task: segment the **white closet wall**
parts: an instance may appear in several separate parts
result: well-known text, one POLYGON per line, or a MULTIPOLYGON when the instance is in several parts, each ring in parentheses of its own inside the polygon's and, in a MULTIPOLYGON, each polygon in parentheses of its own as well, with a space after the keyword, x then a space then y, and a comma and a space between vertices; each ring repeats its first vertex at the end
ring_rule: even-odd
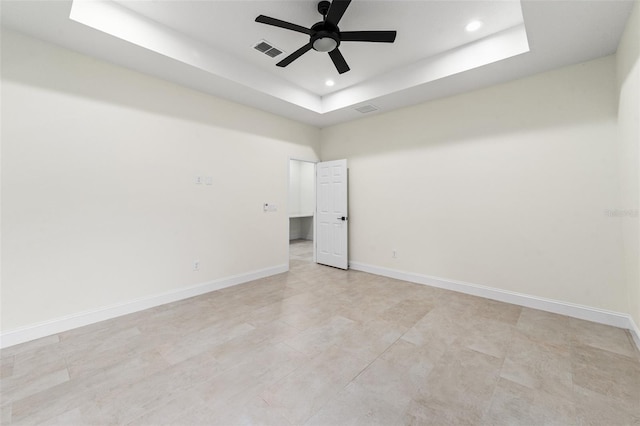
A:
POLYGON ((290 160, 289 210, 290 224, 290 239, 313 239, 313 215, 315 207, 314 177, 315 171, 315 164, 308 162, 296 160, 290 160))

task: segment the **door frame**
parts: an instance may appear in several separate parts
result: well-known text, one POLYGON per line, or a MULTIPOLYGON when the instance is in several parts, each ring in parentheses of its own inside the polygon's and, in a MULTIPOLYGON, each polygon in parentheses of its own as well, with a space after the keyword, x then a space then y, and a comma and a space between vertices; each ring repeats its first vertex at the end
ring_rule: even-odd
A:
POLYGON ((287 161, 287 179, 286 183, 287 187, 287 240, 287 270, 290 270, 290 219, 289 215, 291 199, 290 194, 290 189, 291 169, 290 165, 292 160, 308 163, 312 163, 314 165, 313 186, 313 197, 314 203, 312 220, 313 234, 313 263, 316 263, 316 186, 316 182, 317 178, 316 173, 316 165, 321 160, 313 160, 303 159, 296 157, 289 157, 287 161))

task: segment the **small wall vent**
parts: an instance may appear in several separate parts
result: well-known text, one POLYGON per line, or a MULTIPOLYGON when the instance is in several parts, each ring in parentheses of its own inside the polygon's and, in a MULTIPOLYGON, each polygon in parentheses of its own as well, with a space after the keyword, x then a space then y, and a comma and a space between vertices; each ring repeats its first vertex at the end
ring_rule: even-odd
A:
POLYGON ((253 48, 266 55, 272 58, 279 56, 285 52, 280 49, 273 46, 272 44, 265 40, 262 40, 254 44, 253 48))
POLYGON ((355 110, 361 113, 369 113, 378 110, 379 108, 373 105, 369 104, 365 105, 363 105, 355 108, 355 110))

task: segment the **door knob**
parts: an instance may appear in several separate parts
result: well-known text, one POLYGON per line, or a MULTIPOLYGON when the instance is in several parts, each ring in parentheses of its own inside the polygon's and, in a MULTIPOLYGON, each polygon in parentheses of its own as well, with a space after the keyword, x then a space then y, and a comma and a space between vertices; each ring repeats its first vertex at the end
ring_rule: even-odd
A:
POLYGON ((346 221, 348 218, 344 216, 336 218, 339 220, 346 221))

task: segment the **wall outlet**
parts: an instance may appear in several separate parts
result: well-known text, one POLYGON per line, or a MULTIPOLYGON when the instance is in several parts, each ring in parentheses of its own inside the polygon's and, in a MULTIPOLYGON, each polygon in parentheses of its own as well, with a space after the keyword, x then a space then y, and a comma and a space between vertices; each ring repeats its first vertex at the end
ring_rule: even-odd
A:
POLYGON ((398 254, 396 249, 392 249, 392 258, 397 258, 398 256, 398 254))
POLYGON ((198 184, 199 185, 203 183, 203 179, 202 176, 196 176, 195 179, 195 184, 198 184))
POLYGON ((195 260, 193 263, 193 270, 195 271, 199 271, 200 269, 200 262, 199 260, 195 260))

